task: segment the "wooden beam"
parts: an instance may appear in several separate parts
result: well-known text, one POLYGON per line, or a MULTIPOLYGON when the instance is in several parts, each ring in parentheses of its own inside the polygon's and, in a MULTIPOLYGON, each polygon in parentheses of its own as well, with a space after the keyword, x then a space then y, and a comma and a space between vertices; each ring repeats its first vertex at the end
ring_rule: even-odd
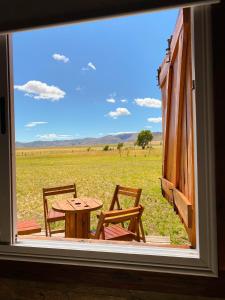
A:
POLYGON ((193 209, 192 205, 188 199, 186 198, 184 194, 179 191, 175 188, 172 190, 173 194, 174 203, 178 210, 179 214, 187 227, 190 228, 192 227, 192 213, 193 209))
POLYGON ((169 66, 168 71, 166 83, 166 89, 167 99, 165 116, 163 132, 163 174, 164 178, 166 176, 167 166, 168 146, 169 132, 169 128, 171 113, 171 104, 172 82, 172 78, 173 70, 171 66, 169 66))
POLYGON ((172 204, 173 200, 173 196, 172 191, 174 187, 174 185, 170 182, 164 178, 160 178, 161 182, 161 186, 163 191, 165 194, 166 199, 170 201, 172 204))

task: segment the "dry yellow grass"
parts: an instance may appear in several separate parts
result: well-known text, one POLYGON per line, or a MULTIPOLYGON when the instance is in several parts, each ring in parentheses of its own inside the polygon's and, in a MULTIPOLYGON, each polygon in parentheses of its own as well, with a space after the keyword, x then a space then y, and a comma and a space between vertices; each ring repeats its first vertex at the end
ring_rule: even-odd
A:
MULTIPOLYGON (((42 188, 67 184, 75 182, 77 186, 78 194, 92 197, 96 197, 102 200, 104 204, 103 209, 108 209, 113 193, 116 184, 133 187, 138 187, 143 189, 141 201, 145 208, 143 219, 144 227, 146 234, 153 235, 166 235, 170 236, 172 243, 178 244, 187 243, 187 236, 183 226, 173 209, 161 195, 159 179, 161 175, 162 164, 161 155, 162 150, 159 143, 154 145, 152 149, 143 150, 139 149, 135 149, 129 145, 125 145, 121 157, 116 149, 115 145, 110 147, 115 149, 110 151, 102 151, 103 146, 94 146, 88 151, 88 147, 73 147, 57 148, 35 149, 21 149, 17 150, 17 203, 18 219, 36 218, 39 223, 44 226, 42 195, 42 188)), ((95 229, 97 221, 96 213, 92 213, 91 227, 95 229)))

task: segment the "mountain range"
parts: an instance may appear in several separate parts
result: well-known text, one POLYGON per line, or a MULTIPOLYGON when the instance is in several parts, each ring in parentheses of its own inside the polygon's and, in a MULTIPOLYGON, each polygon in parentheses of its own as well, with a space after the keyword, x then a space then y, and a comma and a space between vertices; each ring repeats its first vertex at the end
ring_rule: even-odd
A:
MULTIPOLYGON (((96 138, 91 137, 76 139, 47 141, 41 140, 29 142, 16 142, 16 148, 35 148, 52 147, 83 146, 100 145, 113 144, 124 143, 135 142, 137 138, 138 133, 132 132, 134 133, 122 133, 110 135, 108 135, 96 138)), ((160 132, 153 132, 153 141, 161 141, 162 139, 162 133, 160 132)))

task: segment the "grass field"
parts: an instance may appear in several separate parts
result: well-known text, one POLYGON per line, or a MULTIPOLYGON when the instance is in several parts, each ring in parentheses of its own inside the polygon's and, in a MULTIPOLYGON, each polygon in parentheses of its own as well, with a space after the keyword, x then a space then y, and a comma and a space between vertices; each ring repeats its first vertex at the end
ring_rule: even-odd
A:
MULTIPOLYGON (((187 243, 187 235, 178 217, 174 212, 172 207, 168 203, 161 195, 159 178, 161 175, 162 163, 161 159, 162 149, 160 145, 156 143, 151 150, 131 149, 123 149, 121 157, 113 145, 111 151, 102 151, 102 146, 88 147, 53 148, 43 149, 18 149, 16 159, 17 177, 17 210, 19 219, 36 218, 39 223, 44 227, 42 193, 42 188, 67 184, 76 182, 78 195, 96 197, 102 200, 104 204, 103 209, 108 209, 114 190, 116 184, 132 187, 142 188, 141 204, 145 207, 143 218, 144 229, 147 235, 165 235, 170 236, 172 243, 177 244, 187 243)), ((96 213, 92 213, 91 226, 93 230, 96 226, 97 222, 96 213)))

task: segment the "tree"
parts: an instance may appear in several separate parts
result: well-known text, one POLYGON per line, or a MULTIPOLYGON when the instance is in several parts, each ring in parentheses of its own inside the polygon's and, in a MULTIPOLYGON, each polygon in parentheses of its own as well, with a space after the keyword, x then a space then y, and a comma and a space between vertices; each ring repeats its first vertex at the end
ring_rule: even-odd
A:
POLYGON ((105 145, 103 149, 103 151, 108 151, 109 149, 109 145, 105 145))
POLYGON ((118 150, 122 150, 120 149, 122 148, 124 144, 122 143, 118 143, 117 148, 118 150))
POLYGON ((119 152, 121 158, 121 151, 124 144, 122 143, 118 143, 117 148, 117 149, 119 152))
POLYGON ((153 135, 151 131, 149 130, 142 130, 138 135, 136 143, 137 143, 137 145, 142 147, 142 149, 146 149, 145 148, 149 143, 150 142, 152 141, 153 137, 153 135))
POLYGON ((119 152, 121 158, 121 152, 123 147, 123 143, 118 143, 117 145, 117 149, 119 152))

